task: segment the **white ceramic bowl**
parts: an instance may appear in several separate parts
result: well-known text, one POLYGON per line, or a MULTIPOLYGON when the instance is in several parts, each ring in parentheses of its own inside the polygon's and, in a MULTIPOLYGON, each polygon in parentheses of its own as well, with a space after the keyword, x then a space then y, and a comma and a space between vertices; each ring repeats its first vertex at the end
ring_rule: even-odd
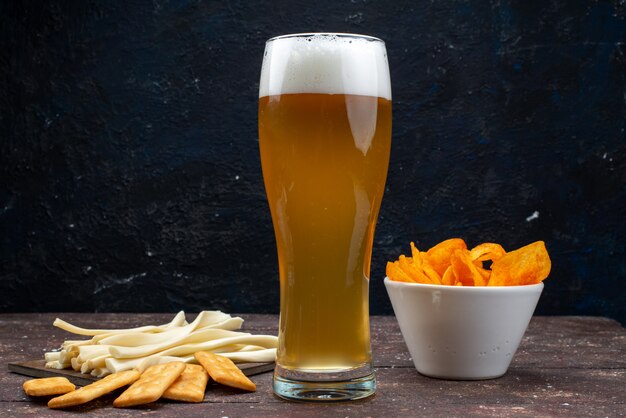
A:
POLYGON ((505 374, 523 336, 544 287, 543 283, 523 286, 481 287, 448 286, 398 282, 385 278, 384 282, 403 336, 418 372, 427 376, 446 379, 473 380, 496 378, 505 374))

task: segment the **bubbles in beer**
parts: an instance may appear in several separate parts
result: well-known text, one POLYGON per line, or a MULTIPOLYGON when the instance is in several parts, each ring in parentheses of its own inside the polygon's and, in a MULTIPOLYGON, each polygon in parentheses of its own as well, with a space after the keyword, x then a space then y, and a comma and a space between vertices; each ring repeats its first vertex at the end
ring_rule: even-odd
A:
POLYGON ((383 42, 374 38, 358 36, 323 34, 313 34, 309 35, 280 37, 270 40, 266 45, 260 83, 259 97, 298 93, 347 94, 381 97, 391 100, 391 91, 385 46, 383 42))

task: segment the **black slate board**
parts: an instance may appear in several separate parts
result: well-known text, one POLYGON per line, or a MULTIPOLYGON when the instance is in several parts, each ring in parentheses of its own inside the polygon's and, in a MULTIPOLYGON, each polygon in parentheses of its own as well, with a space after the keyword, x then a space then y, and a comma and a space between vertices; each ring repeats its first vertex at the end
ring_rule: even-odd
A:
MULTIPOLYGON (((73 383, 77 385, 82 386, 89 384, 99 379, 88 374, 77 372, 72 369, 62 369, 62 370, 47 368, 45 366, 45 360, 33 360, 22 362, 18 362, 8 363, 8 369, 12 372, 37 378, 46 377, 56 377, 58 376, 65 377, 73 383)), ((236 365, 241 369, 245 375, 250 376, 274 370, 275 362, 270 363, 242 363, 236 365)))

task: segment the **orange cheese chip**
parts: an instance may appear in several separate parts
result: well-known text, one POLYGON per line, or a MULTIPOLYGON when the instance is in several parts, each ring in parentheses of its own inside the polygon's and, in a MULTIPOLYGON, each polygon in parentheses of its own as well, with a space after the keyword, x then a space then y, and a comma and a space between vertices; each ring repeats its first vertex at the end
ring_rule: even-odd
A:
POLYGON ((492 267, 492 273, 489 282, 489 286, 524 285, 537 284, 544 280, 548 275, 551 269, 551 262, 544 241, 538 241, 514 251, 509 252, 493 262, 492 267))
POLYGON ((403 282, 413 283, 414 282, 409 275, 402 270, 399 265, 398 261, 393 262, 388 262, 386 268, 386 275, 393 280, 403 282))
POLYGON ((453 238, 444 241, 434 246, 427 251, 426 255, 431 265, 440 276, 444 276, 443 275, 450 264, 450 258, 456 250, 467 250, 467 246, 463 239, 457 238, 453 238))
POLYGON ((397 261, 387 263, 386 272, 388 277, 392 280, 413 283, 431 284, 457 286, 495 286, 536 284, 544 280, 549 274, 551 267, 551 262, 543 241, 539 241, 508 253, 498 243, 482 243, 469 250, 463 240, 459 238, 453 238, 436 245, 426 252, 419 251, 413 242, 410 243, 411 251, 411 258, 401 254, 397 261), (491 269, 482 266, 484 261, 491 261, 491 269))
POLYGON ((491 275, 491 270, 486 269, 476 266, 477 270, 481 275, 483 278, 485 285, 489 282, 491 275))
POLYGON ((441 284, 441 277, 431 264, 425 253, 418 250, 412 241, 411 246, 412 257, 400 256, 397 261, 387 263, 386 272, 389 277, 393 280, 407 282, 429 284, 441 284))
POLYGON ((441 284, 441 275, 435 270, 427 256, 425 252, 420 252, 416 247, 413 242, 410 243, 412 254, 413 268, 417 269, 417 270, 422 272, 425 277, 421 277, 425 282, 433 284, 441 284))
POLYGON ((423 259, 422 262, 422 268, 425 276, 430 280, 432 284, 442 284, 441 277, 428 261, 423 259))
POLYGON ((403 255, 399 256, 399 267, 410 277, 413 282, 422 283, 430 283, 430 280, 426 277, 421 269, 421 262, 417 265, 414 264, 414 260, 412 258, 408 258, 403 255))
POLYGON ((457 281, 456 276, 455 278, 454 272, 451 265, 446 269, 446 270, 443 275, 442 280, 442 284, 445 285, 454 285, 457 281))
POLYGON ((498 259, 503 256, 506 252, 502 246, 496 243, 483 243, 471 249, 470 253, 472 260, 477 261, 483 261, 490 260, 494 261, 498 259))
POLYGON ((472 259, 468 250, 456 250, 450 259, 452 269, 456 278, 465 286, 484 286, 488 283, 480 272, 478 267, 474 264, 472 259))

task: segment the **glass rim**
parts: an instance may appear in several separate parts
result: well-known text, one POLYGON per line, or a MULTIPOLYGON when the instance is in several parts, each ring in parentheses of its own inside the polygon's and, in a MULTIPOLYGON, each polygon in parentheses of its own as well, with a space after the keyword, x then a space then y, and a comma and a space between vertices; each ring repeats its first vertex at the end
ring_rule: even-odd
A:
POLYGON ((349 39, 361 39, 366 40, 372 42, 380 42, 384 44, 384 41, 380 38, 368 35, 350 33, 330 32, 306 32, 302 33, 297 33, 281 35, 270 38, 265 42, 267 43, 283 39, 296 38, 306 38, 318 36, 330 36, 349 39))

